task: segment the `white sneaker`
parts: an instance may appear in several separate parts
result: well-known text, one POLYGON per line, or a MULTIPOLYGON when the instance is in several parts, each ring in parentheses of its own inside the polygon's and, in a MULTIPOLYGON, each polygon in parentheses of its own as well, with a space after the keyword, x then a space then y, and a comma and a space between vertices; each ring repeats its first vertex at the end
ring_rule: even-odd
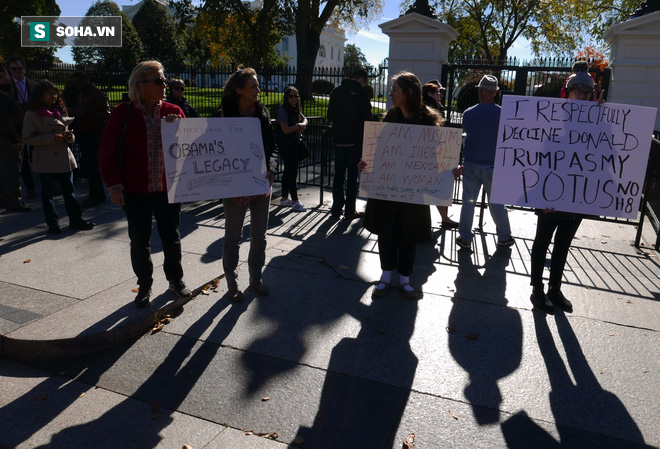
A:
POLYGON ((307 211, 307 209, 303 204, 298 201, 292 205, 292 209, 297 212, 303 212, 307 211))
POLYGON ((284 198, 280 200, 280 206, 291 206, 294 204, 293 201, 287 198, 284 198))

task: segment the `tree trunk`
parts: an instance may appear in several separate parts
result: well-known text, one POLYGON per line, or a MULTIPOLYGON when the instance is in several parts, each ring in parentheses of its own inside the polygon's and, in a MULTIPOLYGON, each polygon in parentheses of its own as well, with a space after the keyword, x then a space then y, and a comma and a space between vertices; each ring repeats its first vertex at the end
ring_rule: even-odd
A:
MULTIPOLYGON (((320 36, 321 30, 316 28, 314 19, 310 15, 311 11, 306 8, 299 6, 297 13, 296 28, 297 62, 297 66, 298 74, 296 82, 297 87, 302 100, 308 100, 312 99, 311 85, 313 80, 312 77, 320 44, 320 36)), ((300 1, 299 5, 304 3, 300 1)))

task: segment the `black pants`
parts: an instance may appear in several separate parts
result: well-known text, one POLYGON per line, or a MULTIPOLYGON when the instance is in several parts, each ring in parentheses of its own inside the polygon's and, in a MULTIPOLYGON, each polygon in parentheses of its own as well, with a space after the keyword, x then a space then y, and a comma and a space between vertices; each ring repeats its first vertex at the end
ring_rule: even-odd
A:
POLYGON ((402 245, 397 242, 383 238, 379 235, 378 240, 379 255, 381 264, 381 269, 384 271, 397 270, 400 275, 405 276, 409 276, 412 274, 416 252, 416 244, 402 245))
POLYGON ((282 197, 285 198, 291 195, 291 198, 294 202, 298 200, 296 180, 297 182, 298 159, 297 148, 288 148, 287 151, 283 151, 284 170, 282 177, 282 197))
POLYGON ((34 180, 30 165, 31 161, 31 149, 33 148, 26 145, 23 145, 22 151, 21 172, 21 176, 27 190, 34 190, 36 189, 34 180))
POLYGON ((543 270, 545 266, 546 254, 554 233, 554 246, 552 251, 549 282, 549 286, 555 289, 560 287, 564 269, 570 245, 581 223, 582 218, 567 219, 555 218, 550 214, 538 216, 537 226, 535 239, 532 247, 531 260, 531 285, 535 287, 543 287, 543 270))
POLYGON ((76 135, 76 140, 80 145, 82 153, 81 161, 83 176, 87 177, 89 181, 89 197, 96 200, 102 200, 106 197, 98 166, 98 153, 103 131, 91 132, 81 132, 76 135))
POLYGON ((142 288, 150 288, 152 284, 153 265, 150 254, 150 244, 152 228, 152 217, 155 218, 158 231, 163 245, 164 261, 164 271, 168 281, 175 281, 183 278, 183 272, 181 261, 182 256, 179 231, 181 203, 168 204, 167 192, 143 193, 124 192, 125 205, 124 209, 128 223, 131 261, 133 270, 138 279, 137 283, 142 288))

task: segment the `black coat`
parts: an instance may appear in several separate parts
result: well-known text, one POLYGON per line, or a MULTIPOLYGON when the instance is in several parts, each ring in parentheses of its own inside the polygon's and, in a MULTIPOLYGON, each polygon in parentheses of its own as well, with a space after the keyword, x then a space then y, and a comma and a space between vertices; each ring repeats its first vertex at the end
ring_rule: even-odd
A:
MULTIPOLYGON (((363 224, 366 229, 382 238, 396 242, 401 245, 407 245, 414 244, 432 239, 430 206, 369 198, 367 202, 363 224)), ((437 125, 428 117, 408 121, 397 115, 394 110, 390 110, 383 121, 427 125, 437 125)))
POLYGON ((358 81, 349 79, 344 79, 340 86, 334 89, 331 93, 327 111, 327 119, 332 125, 335 144, 362 144, 364 128, 364 122, 371 120, 371 104, 368 94, 358 81))

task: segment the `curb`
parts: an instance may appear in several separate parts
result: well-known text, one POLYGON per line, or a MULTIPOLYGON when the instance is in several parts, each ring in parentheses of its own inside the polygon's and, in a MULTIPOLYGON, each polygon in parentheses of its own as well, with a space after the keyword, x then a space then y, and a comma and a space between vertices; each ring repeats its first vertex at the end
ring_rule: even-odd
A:
POLYGON ((46 340, 35 340, 17 339, 6 336, 0 336, 0 357, 8 358, 20 362, 35 362, 59 360, 83 356, 103 351, 144 334, 153 328, 154 324, 168 314, 172 315, 176 311, 195 298, 210 285, 216 283, 226 275, 222 275, 213 279, 194 289, 188 297, 178 298, 159 309, 150 313, 142 320, 95 334, 62 339, 46 340))

